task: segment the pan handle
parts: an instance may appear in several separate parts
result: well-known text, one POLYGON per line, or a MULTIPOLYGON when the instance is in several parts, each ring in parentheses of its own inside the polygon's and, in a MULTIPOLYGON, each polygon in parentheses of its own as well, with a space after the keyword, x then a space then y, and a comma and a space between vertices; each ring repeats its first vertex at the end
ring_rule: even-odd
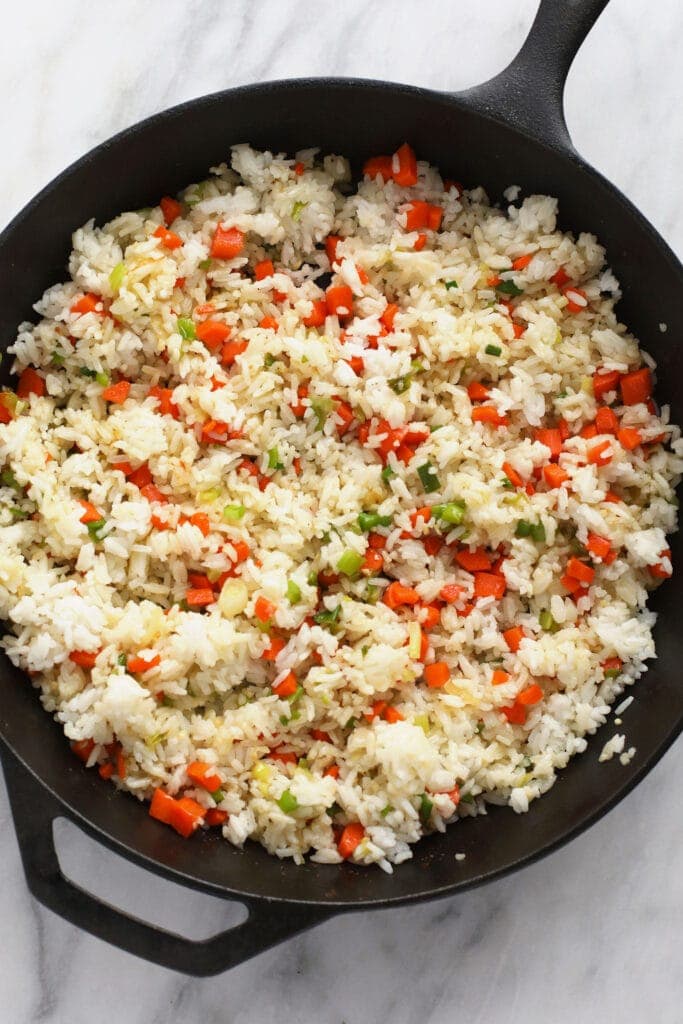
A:
POLYGON ((113 907, 74 884, 62 872, 54 843, 52 824, 57 817, 67 817, 79 826, 66 812, 63 806, 37 782, 4 747, 0 751, 24 871, 29 889, 39 902, 74 925, 125 951, 164 967, 189 975, 210 977, 239 964, 294 935, 326 920, 332 914, 317 907, 292 904, 283 905, 262 900, 244 900, 250 915, 241 924, 202 941, 191 940, 145 922, 113 907))
POLYGON ((523 132, 561 149, 574 149, 565 121, 563 98, 567 75, 575 57, 587 35, 609 0, 541 0, 534 22, 521 49, 512 62, 499 74, 485 83, 457 94, 457 100, 480 113, 508 123, 523 132))

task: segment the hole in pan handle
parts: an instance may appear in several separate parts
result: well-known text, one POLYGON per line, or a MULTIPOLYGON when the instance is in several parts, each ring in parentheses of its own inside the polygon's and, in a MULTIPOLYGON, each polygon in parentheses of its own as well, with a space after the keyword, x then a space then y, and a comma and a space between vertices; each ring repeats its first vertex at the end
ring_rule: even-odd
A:
POLYGON ((534 22, 519 53, 501 73, 481 85, 458 93, 457 98, 464 104, 483 114, 505 122, 560 149, 574 151, 565 120, 563 98, 567 75, 575 57, 589 32, 609 0, 541 0, 534 22))
POLYGON ((271 903, 244 899, 250 914, 245 921, 206 940, 194 941, 164 930, 125 913, 85 891, 65 877, 62 872, 53 839, 52 822, 57 817, 71 817, 62 805, 38 783, 22 765, 3 747, 0 753, 26 879, 31 892, 39 902, 71 923, 125 951, 159 965, 188 975, 201 976, 215 975, 241 963, 296 934, 324 921, 331 916, 330 912, 314 906, 271 903))

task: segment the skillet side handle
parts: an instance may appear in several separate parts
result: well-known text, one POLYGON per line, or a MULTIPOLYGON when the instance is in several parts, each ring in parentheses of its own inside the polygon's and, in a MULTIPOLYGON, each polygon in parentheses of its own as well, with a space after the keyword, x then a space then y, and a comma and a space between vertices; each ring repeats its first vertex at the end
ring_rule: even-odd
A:
POLYGON ((573 145, 565 122, 563 98, 567 75, 575 57, 589 32, 609 0, 541 0, 537 14, 523 46, 510 65, 492 79, 480 85, 457 94, 457 99, 477 112, 505 122, 520 130, 557 148, 573 151, 573 145))
POLYGON ((3 747, 0 752, 25 875, 30 891, 39 902, 74 925, 125 951, 161 966, 192 976, 211 976, 232 968, 282 941, 327 919, 331 913, 315 907, 244 900, 250 913, 246 921, 206 940, 194 941, 144 922, 119 910, 82 889, 67 878, 62 872, 54 844, 52 824, 57 817, 69 817, 63 808, 3 747))

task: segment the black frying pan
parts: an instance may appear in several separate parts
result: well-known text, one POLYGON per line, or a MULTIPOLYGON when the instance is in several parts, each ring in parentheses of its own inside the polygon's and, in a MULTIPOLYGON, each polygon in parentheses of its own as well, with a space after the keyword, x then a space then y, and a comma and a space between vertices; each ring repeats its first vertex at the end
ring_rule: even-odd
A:
MULTIPOLYGON (((75 924, 135 954, 190 974, 214 974, 336 913, 440 897, 495 878, 537 858, 581 832, 622 798, 661 757, 683 726, 683 691, 679 679, 683 640, 676 609, 683 590, 680 572, 651 601, 661 613, 655 636, 659 658, 637 687, 637 700, 624 715, 624 727, 638 754, 626 768, 616 760, 598 766, 604 730, 562 774, 553 789, 521 817, 502 807, 419 842, 412 859, 389 877, 375 868, 282 863, 252 843, 241 852, 209 832, 185 841, 147 816, 145 808, 81 767, 24 676, 5 659, 0 662, 2 756, 26 875, 31 891, 40 901, 75 924), (114 850, 166 877, 249 906, 246 922, 205 942, 190 942, 126 916, 72 885, 61 873, 53 843, 51 822, 64 815, 114 850), (468 855, 457 863, 456 850, 468 855)), ((286 81, 236 89, 196 100, 152 117, 93 150, 56 179, 26 207, 0 237, 0 339, 9 345, 19 321, 32 317, 31 304, 48 285, 63 279, 72 230, 92 216, 102 223, 122 210, 138 208, 205 175, 207 167, 224 159, 232 142, 290 152, 311 145, 352 157, 356 171, 367 156, 392 151, 407 138, 421 156, 468 185, 483 184, 494 198, 514 182, 526 193, 543 192, 559 197, 563 228, 597 233, 625 290, 619 313, 659 362, 659 400, 671 403, 673 420, 683 422, 683 395, 676 388, 683 362, 676 340, 683 332, 683 268, 661 238, 625 198, 582 160, 572 147, 562 112, 563 84, 574 55, 608 0, 544 0, 524 47, 509 69, 485 85, 455 96, 388 83, 339 79, 286 81), (659 333, 659 322, 668 323, 668 334, 659 333)), ((680 534, 672 543, 674 559, 683 544, 680 534)))

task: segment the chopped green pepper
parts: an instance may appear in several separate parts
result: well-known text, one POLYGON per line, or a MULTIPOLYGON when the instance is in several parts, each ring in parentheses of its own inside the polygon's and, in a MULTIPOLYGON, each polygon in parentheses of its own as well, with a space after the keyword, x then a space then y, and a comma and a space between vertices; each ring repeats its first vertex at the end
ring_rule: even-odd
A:
POLYGON ((337 622, 339 618, 342 606, 338 605, 331 609, 325 609, 315 614, 313 617, 316 624, 324 626, 333 627, 337 622))
POLYGON ((441 485, 433 465, 429 461, 416 469, 424 489, 425 493, 432 493, 439 490, 441 485))
POLYGON ((492 344, 488 344, 485 348, 485 353, 489 355, 498 356, 502 355, 502 347, 492 344))
POLYGON ((423 823, 427 823, 430 817, 433 807, 433 800, 432 802, 424 792, 420 797, 420 803, 419 814, 423 823))
POLYGON ((433 505, 431 510, 434 517, 438 520, 454 525, 459 525, 463 520, 466 510, 466 503, 462 501, 456 501, 444 504, 433 505))
POLYGON ((523 289, 519 288, 512 279, 507 279, 499 282, 495 290, 511 297, 516 297, 523 294, 523 289))
POLYGON ((101 519, 87 523, 87 530, 91 538, 95 541, 100 541, 101 539, 100 532, 106 523, 105 519, 101 519))
POLYGON ((182 338, 186 340, 194 340, 196 336, 195 324, 190 318, 177 318, 177 329, 182 338))
POLYGON ((337 563, 337 569, 346 576, 353 576, 357 574, 363 562, 363 556, 352 549, 348 549, 343 552, 337 563))
POLYGON ((544 525, 541 522, 531 525, 531 537, 535 542, 544 543, 546 539, 546 533, 544 525))
POLYGON ((411 385, 411 375, 408 374, 403 376, 389 380, 389 384, 393 391, 398 395, 403 394, 408 391, 411 385))
POLYGON ((293 205, 291 214, 292 220, 296 222, 300 219, 302 211, 309 203, 302 201, 296 201, 293 205))
POLYGON ((245 506, 233 504, 235 505, 229 505, 224 508, 222 514, 224 519, 229 522, 237 522, 241 520, 245 514, 246 510, 245 506))
POLYGON ((458 282, 455 280, 450 280, 445 282, 444 281, 445 287, 448 291, 449 290, 453 288, 458 288, 458 282))
POLYGON ((278 805, 284 813, 290 814, 294 812, 299 806, 297 798, 293 795, 289 789, 285 790, 277 801, 278 805))
POLYGON ((557 623, 549 609, 543 609, 539 615, 539 624, 544 631, 549 632, 556 632, 560 625, 557 623))
POLYGON ((393 470, 391 466, 387 465, 382 469, 381 474, 382 479, 386 482, 396 475, 395 471, 393 470))
POLYGON ((285 466, 280 462, 278 448, 274 447, 268 450, 268 468, 275 470, 282 470, 285 466))
POLYGON ((287 584, 287 597, 291 605, 292 604, 297 604, 301 599, 301 589, 295 581, 289 580, 287 584))
POLYGON ((515 534, 516 537, 523 538, 530 537, 532 529, 532 525, 525 520, 519 520, 516 527, 515 534))
POLYGON ((393 521, 393 517, 383 515, 373 512, 361 512, 358 517, 358 522, 360 529, 364 532, 370 532, 379 526, 390 527, 393 521))
POLYGON ((112 290, 115 294, 119 291, 125 275, 125 263, 119 262, 112 270, 109 275, 109 283, 112 290))

